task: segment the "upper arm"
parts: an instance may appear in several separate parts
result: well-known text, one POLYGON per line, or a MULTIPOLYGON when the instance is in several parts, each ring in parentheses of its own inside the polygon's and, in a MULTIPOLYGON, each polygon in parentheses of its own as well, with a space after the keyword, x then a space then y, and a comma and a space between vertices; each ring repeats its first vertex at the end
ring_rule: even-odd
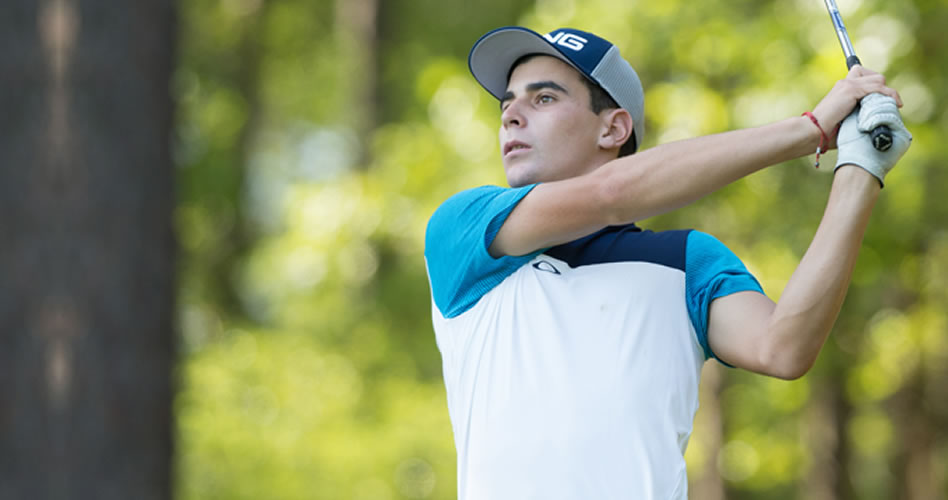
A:
POLYGON ((764 294, 758 283, 733 253, 713 237, 694 231, 688 242, 688 284, 689 306, 698 336, 707 356, 713 356, 727 365, 742 368, 753 372, 785 379, 798 378, 807 368, 797 363, 792 355, 788 356, 774 340, 773 327, 776 304, 764 294))
POLYGON ((725 363, 754 372, 774 376, 772 364, 766 359, 766 337, 775 303, 764 294, 754 291, 744 291, 721 297, 712 301, 708 316, 708 343, 715 356, 725 363))
POLYGON ((759 367, 755 362, 760 332, 765 331, 774 303, 767 298, 759 284, 735 254, 716 238, 700 231, 692 231, 688 237, 686 251, 686 293, 689 312, 698 341, 707 357, 713 357, 727 364, 759 372, 759 367))
POLYGON ((608 225, 616 222, 610 208, 609 195, 603 177, 604 169, 598 169, 588 174, 559 181, 539 184, 517 204, 498 231, 489 248, 490 255, 496 257, 506 255, 523 255, 539 249, 555 246, 590 234, 608 225))

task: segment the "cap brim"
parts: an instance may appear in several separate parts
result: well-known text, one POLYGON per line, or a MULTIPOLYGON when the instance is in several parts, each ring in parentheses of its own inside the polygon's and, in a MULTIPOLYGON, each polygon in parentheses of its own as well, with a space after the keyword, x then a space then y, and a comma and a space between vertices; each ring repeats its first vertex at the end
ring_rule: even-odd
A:
POLYGON ((531 54, 541 54, 553 56, 569 64, 575 68, 575 65, 564 56, 541 35, 529 29, 514 26, 495 29, 482 36, 473 46, 469 55, 469 68, 476 80, 490 93, 498 99, 502 98, 506 91, 509 72, 514 63, 522 57, 531 54))

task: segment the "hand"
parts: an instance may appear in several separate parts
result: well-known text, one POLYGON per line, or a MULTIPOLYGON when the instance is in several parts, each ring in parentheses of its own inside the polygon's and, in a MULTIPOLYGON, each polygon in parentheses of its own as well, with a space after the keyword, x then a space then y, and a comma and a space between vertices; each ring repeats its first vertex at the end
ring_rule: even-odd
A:
POLYGON ((903 126, 902 120, 898 110, 896 101, 890 97, 882 94, 873 93, 863 97, 860 103, 858 126, 859 130, 863 132, 870 132, 880 125, 885 125, 890 127, 903 126))
POLYGON ((912 140, 911 136, 900 119, 896 122, 883 122, 871 119, 876 113, 869 112, 866 117, 866 123, 883 124, 889 125, 893 138, 893 144, 887 151, 883 152, 878 151, 874 148, 868 131, 864 132, 863 127, 862 113, 854 110, 842 123, 838 136, 839 153, 837 163, 834 171, 845 165, 854 165, 863 168, 878 179, 880 186, 884 186, 883 179, 907 150, 912 140))
POLYGON ((885 79, 883 75, 865 68, 859 65, 854 65, 845 79, 838 81, 830 91, 820 102, 813 111, 821 126, 830 136, 830 143, 827 149, 835 147, 837 142, 831 132, 841 121, 849 115, 863 97, 873 93, 878 93, 893 98, 898 108, 902 106, 902 102, 898 93, 892 88, 885 86, 885 79))

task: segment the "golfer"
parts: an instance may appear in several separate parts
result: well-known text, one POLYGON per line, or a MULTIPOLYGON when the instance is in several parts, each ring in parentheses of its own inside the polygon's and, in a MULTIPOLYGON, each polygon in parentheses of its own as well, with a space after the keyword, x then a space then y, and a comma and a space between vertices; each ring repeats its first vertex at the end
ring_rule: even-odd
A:
POLYGON ((453 195, 436 210, 427 226, 425 256, 433 300, 433 323, 440 352, 458 460, 458 497, 463 500, 542 499, 687 499, 685 453, 698 403, 698 385, 702 363, 712 357, 727 365, 785 379, 799 378, 812 366, 841 308, 867 223, 886 176, 912 140, 898 116, 899 95, 876 73, 856 65, 811 111, 772 124, 660 145, 637 153, 645 136, 643 88, 635 71, 611 43, 591 33, 565 28, 542 35, 521 27, 505 27, 486 33, 473 47, 468 60, 473 75, 501 104, 499 139, 508 187, 482 186, 453 195), (695 230, 650 232, 632 223, 676 209, 762 168, 838 146, 839 153, 828 204, 816 234, 777 303, 770 300, 736 255, 712 236, 695 230), (884 123, 891 128, 895 144, 885 153, 876 152, 866 131, 884 123), (860 98, 877 93, 856 111, 860 98))

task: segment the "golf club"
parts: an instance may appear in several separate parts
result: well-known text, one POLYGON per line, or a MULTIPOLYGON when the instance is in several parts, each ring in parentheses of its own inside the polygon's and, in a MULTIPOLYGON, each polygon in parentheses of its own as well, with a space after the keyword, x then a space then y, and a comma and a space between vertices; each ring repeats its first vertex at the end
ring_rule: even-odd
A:
MULTIPOLYGON (((834 0, 823 0, 828 10, 841 46, 846 59, 847 68, 851 69, 853 65, 861 64, 860 60, 855 54, 854 49, 842 20, 838 9, 834 0)), ((892 134, 890 129, 884 125, 880 125, 871 131, 870 135, 874 148, 881 152, 887 151, 892 146, 892 134)))

